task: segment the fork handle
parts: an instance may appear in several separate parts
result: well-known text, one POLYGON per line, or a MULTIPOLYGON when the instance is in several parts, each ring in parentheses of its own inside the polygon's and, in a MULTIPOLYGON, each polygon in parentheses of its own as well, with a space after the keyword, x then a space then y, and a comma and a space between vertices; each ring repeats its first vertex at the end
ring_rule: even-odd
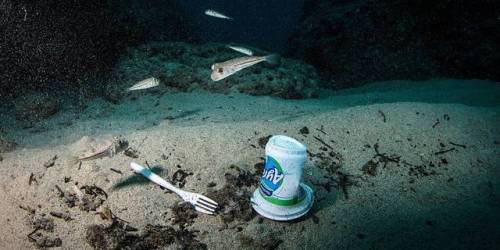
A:
POLYGON ((173 185, 154 173, 149 169, 142 166, 134 162, 131 162, 130 166, 135 173, 140 174, 147 178, 151 181, 161 186, 174 192, 180 196, 183 191, 173 185))

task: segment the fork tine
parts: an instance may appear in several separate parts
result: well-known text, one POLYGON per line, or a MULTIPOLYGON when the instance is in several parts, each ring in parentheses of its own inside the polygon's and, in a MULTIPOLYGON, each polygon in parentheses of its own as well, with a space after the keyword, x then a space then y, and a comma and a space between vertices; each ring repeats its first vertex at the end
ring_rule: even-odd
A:
POLYGON ((205 196, 201 196, 200 199, 202 199, 207 202, 216 205, 214 206, 218 206, 218 203, 211 199, 205 196))
POLYGON ((201 197, 198 201, 198 202, 202 202, 204 204, 211 207, 216 208, 218 207, 218 204, 214 204, 202 198, 201 197))
POLYGON ((195 204, 195 209, 196 211, 208 214, 213 215, 213 212, 210 211, 196 205, 195 204))
POLYGON ((198 202, 197 202, 195 206, 198 206, 212 212, 214 212, 216 208, 212 207, 211 207, 208 205, 204 203, 198 202))

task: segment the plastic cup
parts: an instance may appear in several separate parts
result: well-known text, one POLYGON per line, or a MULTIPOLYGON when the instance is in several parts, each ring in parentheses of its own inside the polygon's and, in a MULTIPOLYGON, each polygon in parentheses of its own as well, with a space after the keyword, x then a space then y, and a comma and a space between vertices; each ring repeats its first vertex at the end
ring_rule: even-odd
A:
POLYGON ((312 189, 302 183, 302 179, 303 169, 307 158, 306 147, 301 143, 293 138, 281 135, 277 135, 270 138, 266 146, 266 161, 264 171, 261 177, 259 188, 255 191, 251 200, 253 208, 260 214, 265 217, 276 220, 289 220, 297 218, 305 214, 312 207, 313 197, 312 189))

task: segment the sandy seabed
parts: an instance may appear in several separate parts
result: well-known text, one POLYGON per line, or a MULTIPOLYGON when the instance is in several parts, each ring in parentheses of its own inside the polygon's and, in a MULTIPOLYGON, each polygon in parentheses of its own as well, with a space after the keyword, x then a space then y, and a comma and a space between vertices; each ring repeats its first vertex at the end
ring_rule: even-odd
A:
MULTIPOLYGON (((465 91, 455 90, 465 97, 454 103, 419 102, 405 91, 390 89, 380 92, 349 91, 323 99, 297 101, 232 94, 142 92, 136 98, 113 105, 97 98, 79 113, 69 109, 29 130, 11 129, 9 133, 19 145, 16 150, 1 155, 3 159, 0 163, 0 249, 31 249, 52 243, 62 249, 82 249, 122 247, 128 243, 135 247, 228 249, 402 249, 495 249, 500 243, 500 105, 477 106, 465 91), (298 139, 308 147, 309 159, 304 171, 304 180, 315 190, 315 201, 312 211, 305 217, 293 222, 276 222, 265 219, 248 210, 248 193, 255 189, 263 159, 265 138, 279 133, 298 139), (187 190, 211 195, 226 207, 217 216, 192 213, 178 204, 181 199, 129 171, 130 161, 150 166, 160 175, 187 190), (118 136, 128 141, 129 149, 113 156, 72 165, 67 162, 72 157, 113 137, 118 136), (138 230, 128 232, 126 226, 138 230)), ((430 101, 442 89, 421 98, 430 101)))

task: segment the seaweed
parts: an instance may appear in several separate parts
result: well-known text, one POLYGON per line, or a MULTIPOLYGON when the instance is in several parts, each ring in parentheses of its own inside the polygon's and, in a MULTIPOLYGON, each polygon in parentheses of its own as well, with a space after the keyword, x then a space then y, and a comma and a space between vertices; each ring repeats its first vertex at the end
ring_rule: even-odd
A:
POLYGON ((377 172, 378 162, 376 162, 372 159, 363 165, 362 170, 364 174, 372 176, 376 176, 377 174, 377 172))
POLYGON ((73 219, 68 214, 60 212, 53 212, 53 211, 49 213, 51 216, 61 219, 63 219, 65 221, 69 221, 73 219))
POLYGON ((332 179, 332 181, 336 183, 338 189, 340 189, 344 195, 344 196, 347 200, 349 198, 347 188, 351 186, 356 184, 356 182, 351 178, 356 176, 353 175, 345 174, 339 171, 337 171, 335 179, 332 179))
POLYGON ((38 248, 43 248, 60 247, 62 244, 62 240, 58 237, 50 237, 37 230, 35 230, 28 235, 28 239, 36 244, 38 248))
POLYGON ((229 223, 235 220, 250 221, 255 215, 250 203, 250 199, 249 198, 259 181, 261 171, 260 173, 256 168, 256 172, 252 173, 242 169, 235 165, 231 165, 230 168, 238 173, 225 173, 226 184, 221 189, 208 191, 206 195, 217 201, 219 205, 218 215, 220 215, 224 223, 229 223))
POLYGON ((58 237, 51 237, 46 234, 52 232, 53 232, 55 225, 52 219, 43 217, 37 218, 32 221, 32 225, 34 229, 32 232, 27 235, 28 239, 36 244, 39 248, 43 248, 58 247, 62 245, 62 240, 58 237))
POLYGON ((308 127, 305 126, 299 130, 299 132, 301 135, 305 135, 309 134, 309 130, 308 127))
POLYGON ((47 168, 51 167, 55 165, 55 161, 56 161, 58 157, 59 156, 55 155, 54 156, 42 165, 46 168, 47 168))
POLYGON ((177 185, 179 188, 183 188, 185 186, 186 182, 186 178, 191 175, 193 175, 193 173, 191 172, 187 172, 181 169, 178 169, 173 175, 171 180, 173 184, 173 185, 177 185))
POLYGON ((196 231, 192 231, 182 228, 177 230, 171 226, 153 225, 149 224, 144 227, 141 234, 132 233, 125 230, 121 222, 115 220, 110 226, 98 225, 92 225, 86 229, 86 237, 87 243, 95 249, 162 249, 174 243, 178 244, 183 249, 207 249, 206 245, 196 239, 196 231))
POLYGON ((32 225, 35 230, 41 229, 49 232, 52 232, 54 229, 55 224, 54 223, 52 219, 44 217, 39 217, 41 218, 37 218, 32 221, 32 225))
POLYGON ((55 187, 59 194, 59 196, 69 208, 76 206, 76 205, 79 201, 78 197, 74 193, 64 192, 56 183, 55 187))
POLYGON ((386 153, 380 153, 378 143, 376 143, 375 145, 374 143, 375 156, 372 158, 379 158, 379 162, 381 162, 385 165, 383 165, 384 169, 390 161, 391 162, 398 164, 400 163, 400 160, 401 156, 395 155, 388 156, 386 153))
POLYGON ((80 189, 84 190, 83 196, 78 204, 80 209, 84 211, 94 211, 99 207, 101 206, 103 202, 107 199, 108 196, 106 192, 100 188, 96 186, 84 186, 80 189))
POLYGON ((194 219, 198 217, 198 214, 191 204, 188 202, 180 202, 176 204, 171 208, 173 215, 172 222, 174 225, 178 224, 182 228, 190 225, 194 223, 194 219))
POLYGON ((343 156, 339 153, 333 152, 335 151, 331 151, 327 154, 326 152, 321 152, 314 154, 309 151, 307 151, 308 155, 312 158, 316 158, 315 163, 316 166, 321 169, 325 170, 330 176, 334 176, 339 169, 341 168, 343 161, 343 156))
POLYGON ((258 139, 258 143, 261 148, 265 148, 266 145, 269 140, 272 136, 273 135, 267 135, 269 136, 261 137, 258 139))
POLYGON ((283 243, 282 239, 278 238, 273 234, 272 234, 268 237, 259 237, 259 239, 254 239, 253 237, 243 234, 239 236, 239 240, 241 245, 246 248, 250 248, 260 250, 270 250, 278 248, 279 245, 283 243))
POLYGON ((134 159, 139 157, 139 152, 136 150, 129 147, 130 148, 125 149, 124 152, 125 155, 131 158, 135 158, 134 159))
POLYGON ((419 177, 426 176, 435 175, 438 173, 434 170, 430 170, 430 172, 425 165, 416 165, 418 166, 414 166, 410 167, 409 172, 408 174, 411 176, 419 177))

